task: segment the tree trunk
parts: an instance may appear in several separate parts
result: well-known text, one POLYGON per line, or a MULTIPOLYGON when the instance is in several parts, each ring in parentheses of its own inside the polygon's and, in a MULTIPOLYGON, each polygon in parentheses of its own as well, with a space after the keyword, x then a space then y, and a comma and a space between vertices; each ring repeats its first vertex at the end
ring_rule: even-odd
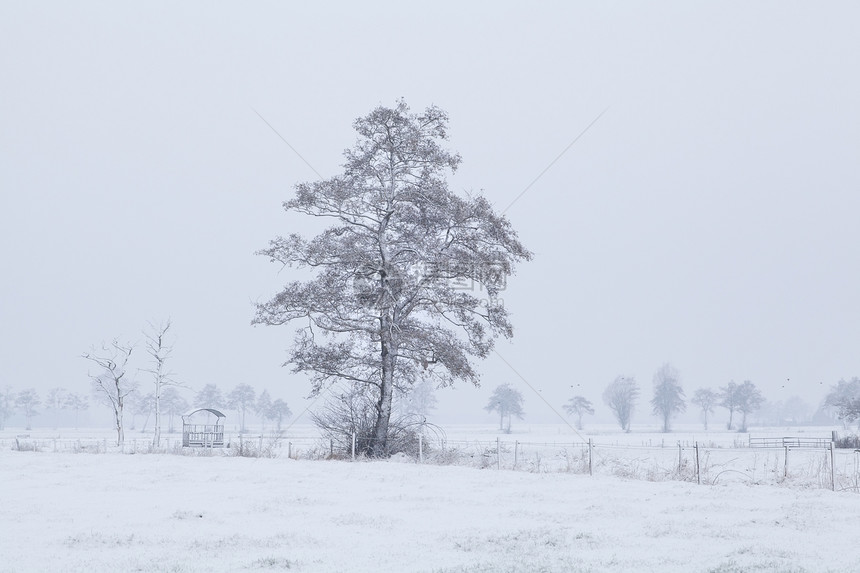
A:
POLYGON ((161 384, 159 379, 160 373, 156 375, 155 404, 155 420, 154 424, 155 428, 154 432, 153 443, 154 447, 158 448, 160 446, 161 428, 161 411, 160 407, 161 389, 161 384))
POLYGON ((115 407, 115 419, 117 434, 117 446, 122 446, 124 442, 124 433, 122 421, 122 414, 123 406, 120 400, 115 407))
POLYGON ((382 341, 381 345, 382 359, 382 376, 379 399, 376 407, 377 417, 374 428, 373 439, 370 451, 372 456, 377 457, 384 456, 387 452, 387 442, 392 405, 394 372, 394 355, 392 346, 387 339, 390 335, 387 328, 388 324, 387 320, 382 320, 382 341))

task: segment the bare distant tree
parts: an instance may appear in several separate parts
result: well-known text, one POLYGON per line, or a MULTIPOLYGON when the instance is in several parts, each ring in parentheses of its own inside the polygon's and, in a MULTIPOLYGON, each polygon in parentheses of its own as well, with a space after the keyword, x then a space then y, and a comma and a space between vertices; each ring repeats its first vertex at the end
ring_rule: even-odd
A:
POLYGON ((5 429, 6 421, 13 415, 15 408, 15 401, 16 395, 11 386, 6 386, 0 395, 0 430, 5 429))
POLYGON ((812 410, 811 406, 804 400, 798 396, 794 395, 783 401, 778 401, 765 400, 756 413, 756 418, 766 424, 772 426, 801 424, 808 420, 812 410))
POLYGON ((22 410, 25 416, 26 422, 26 430, 32 430, 31 423, 32 417, 38 415, 38 413, 35 408, 39 406, 41 402, 35 389, 27 389, 18 393, 16 400, 16 406, 22 410))
POLYGON ((144 433, 148 424, 149 419, 152 415, 155 407, 155 397, 154 392, 143 394, 136 390, 126 397, 126 408, 131 414, 131 424, 130 429, 135 431, 136 425, 136 420, 137 416, 144 416, 144 421, 143 426, 140 431, 144 433))
POLYGON ((653 376, 654 394, 651 403, 653 413, 661 417, 663 422, 662 431, 667 432, 671 431, 670 425, 672 417, 686 410, 685 394, 680 384, 678 371, 666 362, 653 376))
POLYGON ((45 406, 52 411, 53 426, 56 430, 58 426, 60 416, 59 413, 65 406, 65 400, 67 393, 66 389, 59 387, 55 387, 50 389, 45 399, 45 406))
POLYGON ((345 152, 344 173, 326 180, 296 186, 296 196, 283 205, 288 210, 331 222, 331 226, 309 240, 297 234, 275 239, 261 254, 285 266, 310 269, 313 279, 288 283, 271 301, 258 305, 255 324, 282 325, 295 320, 301 323, 288 360, 294 371, 311 375, 312 395, 337 382, 356 383, 374 403, 374 428, 370 456, 381 457, 394 452, 389 446, 389 433, 396 387, 409 387, 423 376, 432 377, 437 387, 461 381, 478 385, 479 377, 472 360, 488 357, 498 336, 513 336, 509 313, 498 296, 517 264, 533 256, 519 241, 509 221, 483 196, 462 197, 450 191, 445 177, 459 165, 460 157, 441 146, 447 136, 447 114, 434 106, 417 115, 402 100, 393 108, 379 107, 353 123, 359 137, 355 146, 345 152), (463 288, 463 283, 485 291, 481 297, 463 288))
POLYGON ((405 414, 416 417, 418 419, 425 419, 431 410, 436 409, 437 400, 434 393, 434 386, 430 379, 423 377, 411 387, 403 390, 402 405, 402 409, 405 414))
POLYGON ((747 380, 737 387, 735 395, 736 397, 736 409, 742 413, 742 420, 739 432, 747 432, 747 415, 759 409, 763 403, 764 399, 761 393, 751 381, 747 380))
POLYGON ((65 408, 73 411, 75 416, 75 428, 78 428, 79 412, 86 410, 90 406, 86 398, 76 393, 69 393, 66 397, 64 406, 65 408))
POLYGON ((236 410, 240 415, 241 424, 240 427, 240 432, 246 432, 245 419, 246 411, 254 406, 255 398, 255 391, 250 385, 242 383, 238 385, 231 391, 227 397, 227 402, 228 406, 236 410))
POLYGON ((220 390, 215 384, 207 384, 195 395, 194 402, 194 406, 200 408, 211 408, 221 410, 226 408, 227 404, 220 390))
POLYGON ((272 419, 272 411, 271 413, 272 403, 269 392, 264 389, 258 396, 255 404, 254 405, 254 411, 262 423, 262 428, 265 432, 265 421, 272 419))
POLYGON ((167 363, 171 356, 173 349, 173 342, 168 339, 168 333, 172 325, 171 320, 157 324, 149 323, 149 330, 144 332, 146 350, 150 358, 150 368, 144 370, 151 374, 154 387, 154 398, 155 426, 153 440, 153 444, 156 448, 160 446, 160 440, 162 431, 161 420, 163 393, 167 387, 180 385, 173 377, 174 373, 168 369, 167 363))
POLYGON ((271 418, 276 421, 276 429, 280 433, 283 419, 288 418, 293 415, 285 400, 278 398, 273 401, 269 411, 271 418))
POLYGON ((117 435, 117 446, 124 445, 124 426, 123 417, 126 397, 136 388, 136 383, 128 373, 128 364, 135 346, 115 339, 108 344, 104 344, 98 349, 93 347, 92 351, 81 355, 101 369, 97 374, 87 373, 92 381, 95 394, 102 399, 104 403, 110 406, 113 410, 117 435))
POLYGON ((856 420, 860 420, 860 378, 854 377, 847 381, 843 379, 833 386, 827 396, 825 402, 826 406, 835 409, 837 418, 842 421, 844 427, 856 420))
POLYGON ((703 414, 704 428, 707 432, 708 429, 708 414, 713 412, 714 407, 719 403, 719 395, 709 388, 701 388, 696 390, 691 400, 692 403, 699 406, 703 414))
POLYGON ((720 394, 719 392, 720 401, 719 405, 728 410, 730 416, 727 425, 728 431, 733 429, 733 413, 738 410, 738 394, 737 396, 738 385, 732 381, 725 386, 720 388, 720 394))
POLYGON ((500 422, 499 429, 504 431, 510 434, 512 415, 521 420, 524 414, 523 407, 524 398, 520 392, 506 383, 496 387, 487 404, 484 409, 489 412, 498 412, 500 416, 500 422))
POLYGON ((165 387, 161 400, 162 411, 168 415, 168 432, 175 432, 174 421, 175 416, 179 416, 187 412, 189 407, 187 402, 179 393, 176 387, 165 387))
POLYGON ((613 382, 608 385, 603 394, 603 400, 609 406, 619 423, 623 431, 629 432, 631 419, 640 394, 639 388, 634 378, 630 377, 617 376, 613 382))
POLYGON ((576 396, 569 399, 567 403, 563 406, 568 415, 576 415, 577 419, 576 426, 578 430, 583 430, 583 425, 582 418, 584 414, 593 415, 594 413, 594 409, 591 401, 582 396, 576 396))

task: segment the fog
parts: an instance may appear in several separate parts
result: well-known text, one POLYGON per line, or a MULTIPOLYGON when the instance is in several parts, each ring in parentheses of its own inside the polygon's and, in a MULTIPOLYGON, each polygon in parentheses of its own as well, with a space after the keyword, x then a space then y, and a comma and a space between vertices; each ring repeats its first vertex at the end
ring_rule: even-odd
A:
MULTIPOLYGON (((860 344, 860 239, 855 215, 860 211, 860 40, 855 30, 860 8, 856 3, 661 3, 659 8, 613 2, 536 7, 513 3, 471 6, 445 2, 417 7, 388 3, 287 6, 281 3, 221 6, 195 3, 141 5, 4 3, 0 8, 0 255, 0 387, 48 389, 57 386, 89 394, 88 365, 79 355, 113 336, 140 342, 147 322, 172 318, 176 337, 172 369, 194 391, 211 382, 226 390, 243 382, 287 400, 296 415, 307 408, 308 380, 282 367, 294 329, 250 326, 254 302, 272 296, 292 275, 253 253, 279 234, 316 231, 315 223, 281 210, 295 183, 338 174, 354 118, 404 97, 416 112, 433 103, 450 113, 450 147, 463 155, 462 167, 449 179, 452 189, 483 193, 508 217, 536 258, 518 269, 502 297, 513 314, 515 337, 481 365, 483 386, 439 389, 438 419, 494 421, 482 408, 496 384, 509 382, 525 395, 526 421, 557 421, 555 410, 574 394, 586 395, 608 421, 600 393, 618 375, 635 376, 648 400, 653 373, 666 361, 677 367, 686 392, 751 379, 770 401, 799 396, 815 406, 838 379, 860 374, 855 352, 860 344)), ((642 404, 633 422, 657 421, 642 404)))

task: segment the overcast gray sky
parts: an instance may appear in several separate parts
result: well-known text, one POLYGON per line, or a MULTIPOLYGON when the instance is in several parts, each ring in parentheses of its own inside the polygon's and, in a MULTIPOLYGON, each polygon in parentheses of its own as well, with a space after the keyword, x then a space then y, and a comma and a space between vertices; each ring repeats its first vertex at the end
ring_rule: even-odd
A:
MULTIPOLYGON (((88 393, 87 364, 78 356, 92 345, 117 335, 138 341, 146 321, 172 317, 177 335, 174 368, 189 386, 251 384, 302 409, 310 384, 281 366, 293 329, 250 327, 254 301, 270 297, 290 276, 254 253, 276 235, 313 227, 280 207, 296 183, 317 175, 254 114, 261 113, 317 171, 327 177, 338 173, 343 150, 353 144, 352 119, 404 97, 416 112, 433 103, 450 113, 450 146, 464 157, 451 188, 483 192, 501 210, 509 205, 597 115, 609 109, 506 213, 535 257, 509 283, 504 302, 513 312, 516 336, 481 366, 484 387, 440 390, 440 418, 493 420, 480 411, 496 384, 509 381, 523 391, 530 421, 553 420, 552 415, 509 365, 557 408, 573 394, 583 394, 604 410, 599 394, 617 374, 636 376, 648 396, 654 371, 666 360, 678 368, 688 395, 696 388, 752 379, 772 401, 798 395, 815 404, 838 378, 860 375, 860 225, 860 6, 855 2, 685 2, 515 3, 263 3, 1 3, 0 16, 0 386, 48 388, 57 385, 88 393)), ((654 421, 643 404, 633 422, 654 421)))

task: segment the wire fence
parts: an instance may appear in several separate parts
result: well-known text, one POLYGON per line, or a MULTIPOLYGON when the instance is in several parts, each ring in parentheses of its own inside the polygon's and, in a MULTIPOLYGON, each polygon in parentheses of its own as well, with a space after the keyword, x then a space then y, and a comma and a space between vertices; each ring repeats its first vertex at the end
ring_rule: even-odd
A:
MULTIPOLYGON (((860 449, 837 449, 832 441, 821 439, 770 438, 726 445, 685 441, 635 445, 606 441, 569 442, 523 441, 498 438, 494 440, 470 440, 422 439, 416 456, 399 456, 415 463, 464 466, 485 469, 524 471, 537 473, 560 472, 656 481, 672 480, 714 485, 736 482, 860 492, 860 449)), ((159 447, 154 447, 151 439, 131 438, 118 447, 114 440, 102 437, 31 437, 27 434, 0 438, 0 448, 22 451, 69 453, 175 454, 212 456, 271 457, 311 460, 334 459, 363 459, 361 455, 340 450, 333 441, 309 436, 289 436, 282 434, 225 434, 225 448, 183 448, 181 435, 163 436, 159 447)))
POLYGON ((816 440, 797 445, 790 439, 777 445, 737 445, 727 446, 705 445, 695 442, 663 443, 659 445, 635 445, 590 441, 562 443, 497 440, 493 441, 460 440, 447 442, 437 449, 428 448, 427 460, 436 463, 451 463, 476 467, 539 472, 565 472, 656 481, 673 480, 715 485, 731 482, 785 485, 860 492, 860 450, 834 448, 832 441, 816 440))
POLYGON ((317 438, 303 436, 289 437, 279 434, 258 434, 224 433, 224 447, 183 447, 182 434, 163 435, 158 446, 154 446, 152 438, 126 438, 122 445, 117 445, 115 438, 97 437, 50 437, 21 434, 11 437, 0 437, 0 448, 21 451, 64 453, 85 453, 102 454, 107 453, 144 454, 227 455, 237 455, 245 457, 280 457, 285 455, 292 458, 316 459, 321 456, 323 443, 317 438))

